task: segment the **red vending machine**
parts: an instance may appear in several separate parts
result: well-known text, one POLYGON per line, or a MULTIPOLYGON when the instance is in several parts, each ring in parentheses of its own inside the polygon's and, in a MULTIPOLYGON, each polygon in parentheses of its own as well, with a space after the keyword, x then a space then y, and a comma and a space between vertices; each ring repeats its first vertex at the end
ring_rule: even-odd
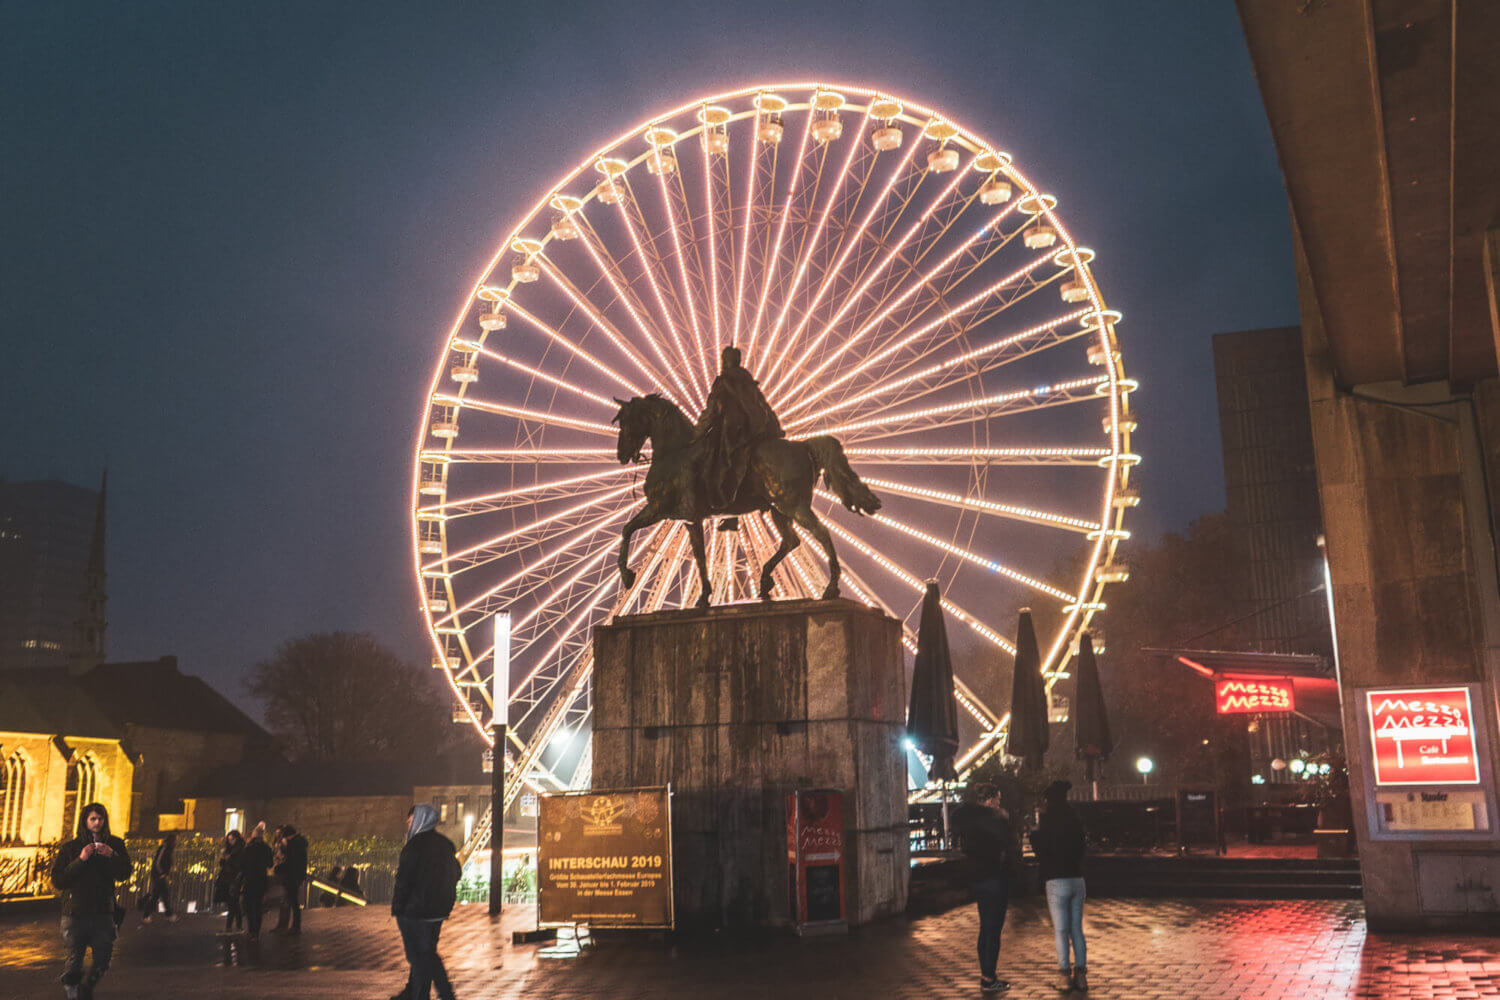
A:
POLYGON ((799 934, 847 930, 844 912, 844 840, 842 794, 836 790, 795 791, 786 796, 787 835, 790 899, 792 922, 799 934))

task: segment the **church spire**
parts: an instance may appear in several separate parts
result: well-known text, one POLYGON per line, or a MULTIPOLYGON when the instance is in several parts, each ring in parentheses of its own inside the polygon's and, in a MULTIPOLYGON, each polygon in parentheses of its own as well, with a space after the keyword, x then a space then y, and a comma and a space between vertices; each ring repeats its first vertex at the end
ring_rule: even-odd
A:
POLYGON ((75 672, 84 672, 103 663, 105 658, 106 602, 106 544, 108 467, 103 472, 97 501, 95 519, 79 615, 74 627, 74 646, 71 657, 71 666, 75 672))

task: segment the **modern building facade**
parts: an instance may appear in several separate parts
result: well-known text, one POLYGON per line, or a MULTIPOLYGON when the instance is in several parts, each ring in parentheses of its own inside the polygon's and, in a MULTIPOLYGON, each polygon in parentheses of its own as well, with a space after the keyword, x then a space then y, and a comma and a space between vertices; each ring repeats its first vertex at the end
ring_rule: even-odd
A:
POLYGON ((104 596, 106 487, 94 490, 52 480, 27 482, 0 482, 0 669, 65 667, 75 663, 86 667, 103 661, 106 620, 104 596))

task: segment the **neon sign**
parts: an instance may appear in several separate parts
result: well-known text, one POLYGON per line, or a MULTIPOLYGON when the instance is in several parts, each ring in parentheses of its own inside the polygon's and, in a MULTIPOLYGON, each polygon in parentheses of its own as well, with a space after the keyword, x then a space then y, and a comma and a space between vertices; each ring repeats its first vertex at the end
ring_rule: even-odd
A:
POLYGON ((1266 713, 1292 712, 1295 708, 1293 682, 1285 678, 1247 678, 1221 677, 1215 682, 1216 709, 1219 714, 1266 713))
POLYGON ((1480 778, 1470 695, 1465 687, 1370 691, 1366 692, 1376 785, 1449 784, 1479 784, 1480 778))

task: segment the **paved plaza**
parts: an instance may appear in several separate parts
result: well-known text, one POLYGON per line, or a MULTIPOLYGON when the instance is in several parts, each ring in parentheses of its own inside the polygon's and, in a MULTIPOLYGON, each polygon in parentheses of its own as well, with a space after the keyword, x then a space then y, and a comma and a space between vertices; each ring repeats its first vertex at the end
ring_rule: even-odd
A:
MULTIPOLYGON (((502 929, 491 923, 481 907, 461 907, 445 929, 441 948, 461 1000, 521 997, 758 1000, 979 997, 972 947, 977 925, 972 906, 926 917, 893 920, 843 936, 802 941, 786 934, 730 941, 712 937, 613 936, 586 945, 511 945, 509 932, 531 920, 530 910, 508 912, 502 929)), ((1090 900, 1087 922, 1093 997, 1126 1000, 1192 1000, 1196 998, 1500 998, 1500 941, 1485 937, 1391 936, 1367 933, 1358 901, 1246 901, 1090 900)), ((366 910, 309 910, 299 939, 266 935, 258 943, 215 937, 218 919, 200 915, 141 928, 131 916, 100 998, 202 997, 385 1000, 402 984, 406 970, 392 919, 374 907, 366 910)), ((60 997, 57 920, 0 918, 0 998, 60 997)), ((1002 954, 1002 974, 1015 984, 1007 996, 1054 1000, 1051 929, 1041 902, 1027 899, 1012 907, 1002 954)))

